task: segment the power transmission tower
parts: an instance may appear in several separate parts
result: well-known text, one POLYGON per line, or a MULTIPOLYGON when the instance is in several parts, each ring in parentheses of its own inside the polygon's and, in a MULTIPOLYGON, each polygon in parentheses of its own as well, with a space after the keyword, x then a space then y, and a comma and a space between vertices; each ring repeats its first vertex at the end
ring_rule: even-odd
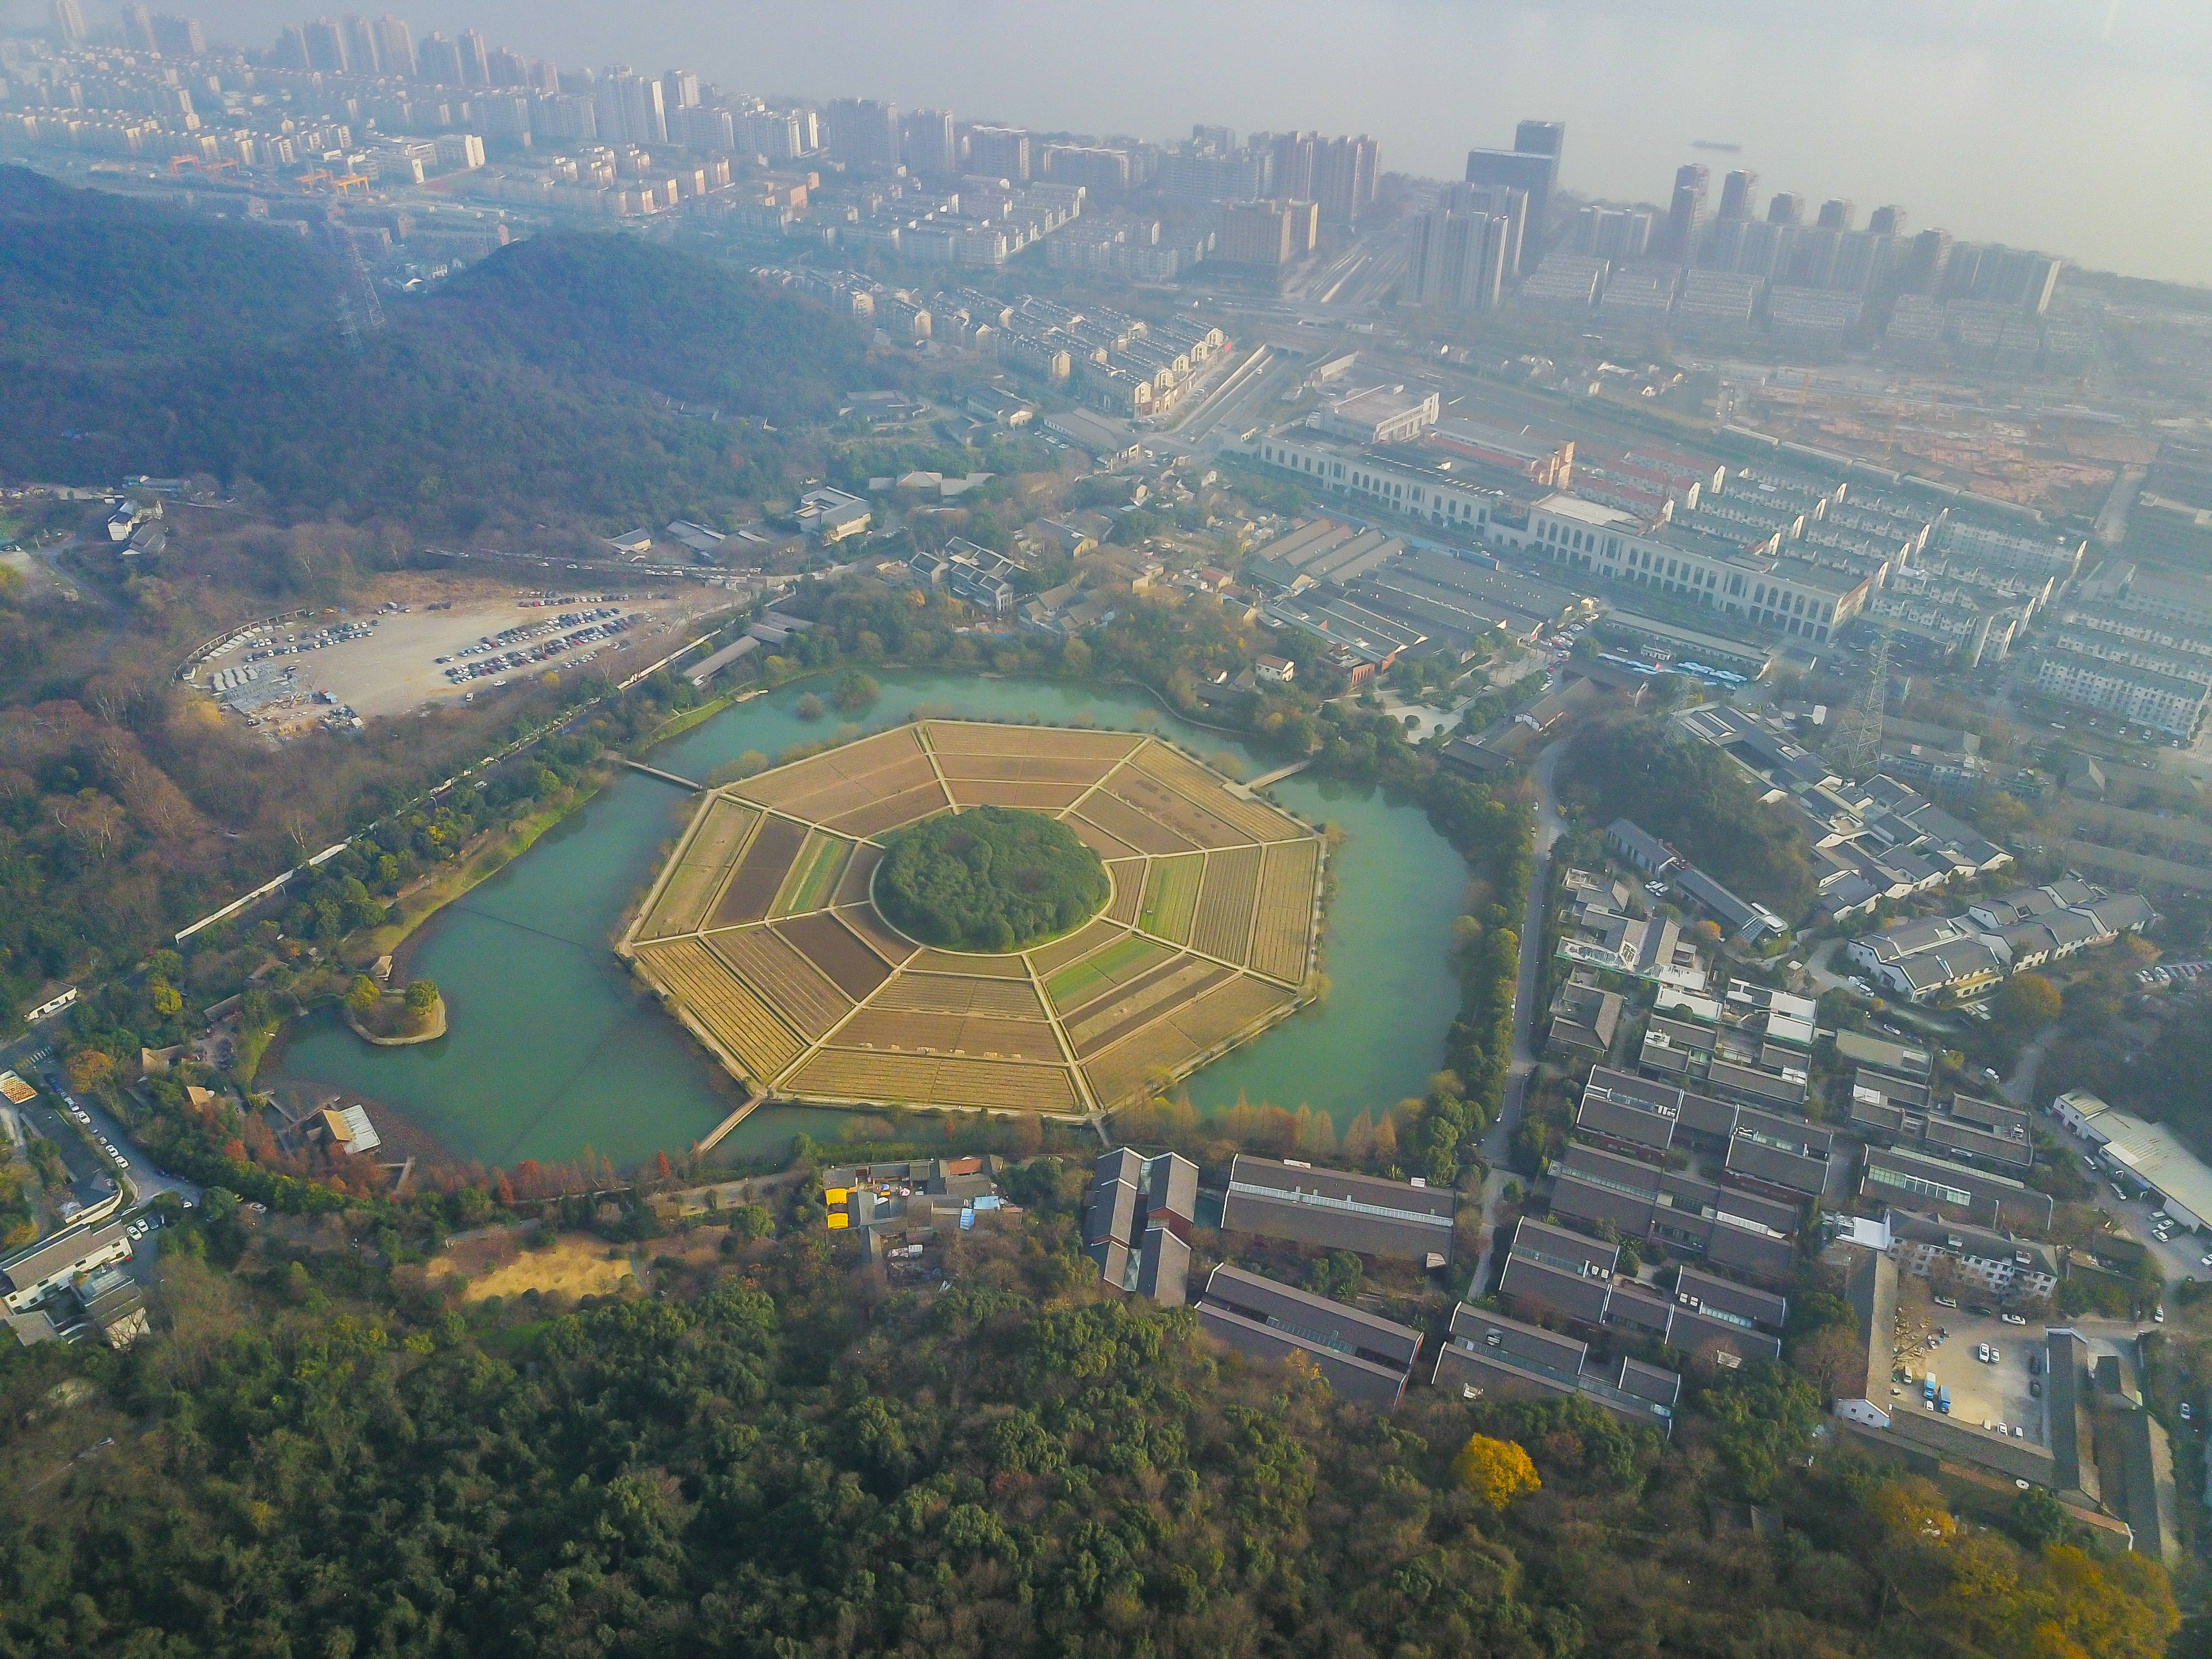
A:
POLYGON ((357 245, 350 237, 345 238, 349 271, 337 299, 340 330, 349 349, 358 353, 362 348, 366 336, 381 331, 386 325, 380 301, 357 245))
POLYGON ((1892 635, 1888 626, 1880 626, 1870 651, 1866 678, 1841 712, 1830 747, 1830 757, 1843 774, 1860 781, 1872 775, 1877 771, 1889 677, 1889 661, 1892 635))

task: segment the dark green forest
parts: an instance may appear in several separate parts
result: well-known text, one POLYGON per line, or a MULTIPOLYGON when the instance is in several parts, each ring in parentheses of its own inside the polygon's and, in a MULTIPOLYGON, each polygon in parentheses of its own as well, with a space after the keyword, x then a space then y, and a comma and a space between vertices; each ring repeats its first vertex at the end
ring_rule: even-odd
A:
POLYGON ((875 876, 875 893, 888 918, 914 937, 949 950, 1000 952, 1073 927, 1096 914, 1110 895, 1110 882, 1098 858, 1066 823, 1042 813, 986 805, 914 826, 887 839, 887 853, 875 876))
POLYGON ((224 1204, 168 1235, 162 1297, 179 1329, 126 1355, 46 1348, 0 1360, 0 1656, 1492 1656, 1536 1659, 1945 1655, 1958 1659, 2154 1659, 2176 1624, 2162 1570, 2133 1557, 2097 1560, 2051 1534, 2039 1510, 1990 1528, 1955 1518, 1930 1486, 1817 1446, 1818 1395, 1785 1368, 1718 1373, 1696 1385, 1669 1447, 1580 1402, 1464 1402, 1419 1388, 1389 1417, 1340 1404, 1317 1379, 1216 1348, 1188 1313, 1109 1297, 1078 1249, 1073 1205, 1085 1173, 1043 1159, 1014 1174, 1027 1212, 948 1244, 944 1286, 885 1290, 817 1227, 748 1243, 753 1226, 704 1233, 655 1260, 653 1293, 563 1310, 535 1297, 464 1303, 422 1269, 344 1248, 343 1230, 280 1236, 224 1204), (1452 1468, 1474 1431, 1525 1447, 1541 1486, 1496 1507, 1452 1468))
POLYGON ((213 477, 224 488, 286 512, 406 525, 426 534, 470 534, 489 523, 571 522, 605 533, 689 512, 711 520, 781 483, 789 467, 778 424, 822 416, 842 390, 877 376, 859 331, 816 303, 703 258, 617 235, 550 235, 512 245, 420 296, 386 296, 386 327, 349 351, 337 326, 343 275, 329 250, 287 227, 189 216, 100 192, 71 191, 21 168, 0 168, 0 477, 113 483, 130 474, 213 477), (719 422, 678 415, 664 405, 667 398, 720 410, 719 422))

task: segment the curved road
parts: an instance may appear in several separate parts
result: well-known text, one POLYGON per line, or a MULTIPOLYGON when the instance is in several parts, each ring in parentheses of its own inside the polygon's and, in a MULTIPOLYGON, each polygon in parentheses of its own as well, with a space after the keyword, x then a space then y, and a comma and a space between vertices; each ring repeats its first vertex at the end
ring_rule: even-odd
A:
POLYGON ((1511 1178, 1505 1165, 1537 1057, 1532 1040, 1539 1012, 1535 1005, 1541 978, 1545 914, 1552 848, 1565 832, 1553 785, 1554 769, 1568 742, 1565 738, 1541 750, 1535 769, 1538 821, 1529 886, 1522 921, 1519 970, 1513 1013, 1513 1048, 1499 1119, 1480 1143, 1480 1154, 1488 1170, 1483 1193, 1482 1252, 1469 1294, 1479 1294, 1486 1284, 1496 1210, 1505 1182, 1511 1178))

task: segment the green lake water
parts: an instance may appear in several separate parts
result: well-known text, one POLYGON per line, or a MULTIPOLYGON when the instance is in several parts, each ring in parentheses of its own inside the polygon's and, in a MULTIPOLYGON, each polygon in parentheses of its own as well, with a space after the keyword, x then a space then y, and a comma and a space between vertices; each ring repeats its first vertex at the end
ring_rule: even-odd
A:
MULTIPOLYGON (((354 1090, 409 1116, 456 1154, 500 1165, 571 1158, 586 1145, 622 1165, 690 1146, 734 1107, 740 1092, 627 973, 611 945, 691 812, 691 799, 670 786, 631 772, 539 841, 528 853, 433 919, 412 941, 406 971, 435 979, 446 995, 453 1030, 437 1042, 400 1049, 370 1048, 332 1020, 309 1021, 295 1033, 271 1080, 354 1090)), ((1348 837, 1333 859, 1338 890, 1328 912, 1322 966, 1334 988, 1326 1000, 1188 1080, 1188 1094, 1201 1109, 1248 1100, 1328 1110, 1341 1124, 1421 1090, 1438 1064, 1457 995, 1444 956, 1465 880, 1464 865, 1416 807, 1300 775, 1273 787, 1279 800, 1310 822, 1338 824, 1348 837)), ((1139 692, 921 674, 887 674, 872 725, 920 710, 954 717, 1075 721, 1157 731, 1203 756, 1232 754, 1250 776, 1263 766, 1232 739, 1170 718, 1139 692)), ((653 765, 696 778, 751 750, 770 755, 833 735, 826 722, 799 720, 797 686, 734 708, 653 751, 653 765)), ((776 1107, 757 1111, 723 1145, 735 1153, 777 1148, 799 1131, 833 1139, 847 1115, 823 1109, 776 1107)))

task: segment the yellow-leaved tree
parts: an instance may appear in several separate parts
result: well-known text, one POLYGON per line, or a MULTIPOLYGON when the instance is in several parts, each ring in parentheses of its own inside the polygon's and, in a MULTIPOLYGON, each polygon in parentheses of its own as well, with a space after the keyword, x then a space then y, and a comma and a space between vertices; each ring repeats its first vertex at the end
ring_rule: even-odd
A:
POLYGON ((1455 1480, 1492 1510, 1501 1510, 1515 1498, 1538 1490, 1542 1483, 1527 1451, 1516 1443, 1474 1433, 1455 1458, 1451 1471, 1455 1480))

